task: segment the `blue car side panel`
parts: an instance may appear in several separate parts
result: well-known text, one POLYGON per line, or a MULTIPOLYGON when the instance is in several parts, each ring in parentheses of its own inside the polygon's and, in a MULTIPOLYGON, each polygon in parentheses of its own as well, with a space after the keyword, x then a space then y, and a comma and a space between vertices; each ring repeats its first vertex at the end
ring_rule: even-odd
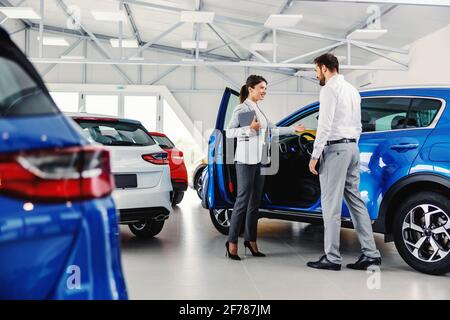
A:
POLYGON ((56 284, 61 270, 63 269, 72 243, 76 236, 81 218, 81 208, 77 203, 69 206, 65 204, 34 204, 33 210, 28 211, 24 210, 24 201, 18 200, 12 198, 1 196, 2 211, 0 218, 0 298, 7 299, 21 298, 26 299, 40 299, 47 298, 56 284))
POLYGON ((117 222, 117 212, 110 197, 99 199, 82 203, 83 211, 87 213, 81 218, 79 231, 72 247, 71 254, 66 263, 57 287, 51 298, 56 299, 127 299, 127 295, 124 278, 122 272, 120 252, 119 228, 117 222), (79 288, 74 288, 73 277, 76 271, 80 271, 80 284, 79 288))

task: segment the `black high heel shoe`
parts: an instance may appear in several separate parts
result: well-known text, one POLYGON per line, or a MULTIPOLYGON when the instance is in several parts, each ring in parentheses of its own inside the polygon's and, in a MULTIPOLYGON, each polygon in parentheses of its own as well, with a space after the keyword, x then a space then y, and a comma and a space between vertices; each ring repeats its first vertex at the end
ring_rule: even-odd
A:
MULTIPOLYGON (((254 251, 254 250, 251 245, 249 241, 244 241, 244 244, 245 250, 248 248, 253 256, 258 257, 266 257, 266 255, 261 252, 257 251, 254 251)), ((246 254, 246 251, 245 252, 246 254)))
POLYGON ((236 254, 231 254, 229 250, 229 242, 228 240, 225 244, 226 248, 226 251, 225 256, 228 256, 230 259, 235 260, 241 260, 241 258, 236 254))

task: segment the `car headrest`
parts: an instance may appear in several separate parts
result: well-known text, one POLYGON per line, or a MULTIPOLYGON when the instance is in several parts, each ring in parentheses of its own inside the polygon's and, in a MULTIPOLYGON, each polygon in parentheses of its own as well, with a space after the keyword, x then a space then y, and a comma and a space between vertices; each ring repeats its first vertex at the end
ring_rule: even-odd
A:
POLYGON ((391 129, 397 129, 404 128, 405 120, 406 120, 405 116, 402 116, 398 115, 393 118, 391 122, 391 129))
POLYGON ((370 132, 375 131, 375 125, 376 124, 372 123, 372 119, 368 111, 362 111, 361 114, 362 132, 370 132))

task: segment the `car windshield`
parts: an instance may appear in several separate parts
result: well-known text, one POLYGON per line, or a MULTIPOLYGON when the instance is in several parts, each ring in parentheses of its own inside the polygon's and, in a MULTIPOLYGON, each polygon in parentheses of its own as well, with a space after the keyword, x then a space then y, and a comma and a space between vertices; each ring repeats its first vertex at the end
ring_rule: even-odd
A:
POLYGON ((158 144, 161 148, 169 149, 173 149, 174 147, 174 145, 169 138, 166 137, 153 135, 153 138, 158 144))
POLYGON ((21 65, 14 60, 4 56, 0 50, 0 117, 13 117, 37 115, 54 114, 59 113, 58 109, 48 94, 33 79, 24 69, 21 65))
POLYGON ((74 119, 81 127, 85 135, 90 141, 94 141, 101 144, 111 146, 147 146, 154 145, 155 141, 148 135, 142 125, 138 124, 119 121, 86 120, 78 119, 74 119))

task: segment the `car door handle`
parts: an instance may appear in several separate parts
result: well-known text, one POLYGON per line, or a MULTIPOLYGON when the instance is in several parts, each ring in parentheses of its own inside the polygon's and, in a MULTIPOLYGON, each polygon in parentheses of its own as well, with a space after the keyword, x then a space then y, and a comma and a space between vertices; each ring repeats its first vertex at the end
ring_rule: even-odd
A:
POLYGON ((393 150, 400 151, 404 151, 418 148, 419 144, 415 144, 409 143, 411 144, 402 144, 392 145, 390 148, 393 150))

